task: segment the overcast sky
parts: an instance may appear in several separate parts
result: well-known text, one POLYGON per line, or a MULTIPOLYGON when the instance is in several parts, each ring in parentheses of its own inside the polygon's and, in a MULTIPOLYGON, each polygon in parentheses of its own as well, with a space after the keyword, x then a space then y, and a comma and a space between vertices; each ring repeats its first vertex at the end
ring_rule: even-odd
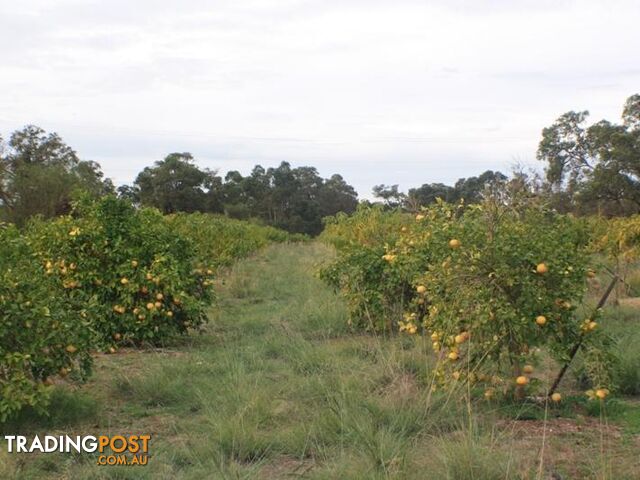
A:
POLYGON ((434 182, 454 182, 458 177, 476 175, 489 168, 507 171, 514 162, 533 164, 541 129, 570 109, 590 109, 593 119, 618 120, 625 98, 640 91, 640 7, 639 1, 486 0, 390 1, 356 0, 179 0, 0 0, 0 133, 4 136, 30 122, 57 133, 85 159, 96 160, 117 184, 128 183, 144 167, 174 151, 191 151, 200 166, 248 173, 253 165, 274 166, 284 159, 296 166, 315 165, 323 176, 338 172, 366 198, 376 183, 399 184, 403 188, 434 182))

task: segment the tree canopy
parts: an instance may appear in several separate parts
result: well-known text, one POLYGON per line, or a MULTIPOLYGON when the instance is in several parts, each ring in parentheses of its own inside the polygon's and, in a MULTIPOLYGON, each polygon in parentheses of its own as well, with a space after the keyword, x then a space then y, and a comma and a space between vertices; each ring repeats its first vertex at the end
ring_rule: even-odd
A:
POLYGON ((136 178, 133 187, 123 186, 119 188, 120 195, 141 204, 156 207, 166 213, 195 211, 224 213, 230 217, 242 219, 254 218, 287 231, 315 235, 323 229, 322 218, 342 211, 349 213, 355 210, 358 202, 355 190, 336 174, 327 179, 322 178, 314 167, 302 167, 292 168, 288 162, 282 162, 278 167, 266 169, 257 164, 247 177, 236 171, 229 171, 223 179, 214 172, 197 167, 190 153, 173 153, 151 167, 145 168, 136 178))
POLYGON ((222 206, 215 194, 220 188, 220 180, 215 173, 207 169, 201 169, 194 164, 192 155, 188 153, 170 153, 164 160, 158 161, 151 167, 147 167, 139 173, 134 183, 135 190, 120 189, 123 196, 138 200, 141 204, 156 207, 164 213, 187 212, 222 212, 222 206))
POLYGON ((538 159, 546 163, 545 170, 549 193, 553 196, 557 207, 562 210, 580 213, 601 213, 607 215, 624 215, 640 212, 640 95, 636 94, 628 98, 623 108, 622 123, 618 124, 606 120, 602 120, 591 125, 586 124, 589 115, 588 111, 571 111, 562 115, 550 126, 543 130, 537 154, 538 159))
POLYGON ((74 150, 65 143, 57 133, 48 133, 36 126, 29 125, 12 133, 6 144, 0 136, 0 219, 20 225, 33 215, 41 215, 48 218, 68 212, 74 193, 82 191, 92 196, 97 197, 113 191, 113 185, 110 180, 105 179, 97 162, 80 160, 74 150))

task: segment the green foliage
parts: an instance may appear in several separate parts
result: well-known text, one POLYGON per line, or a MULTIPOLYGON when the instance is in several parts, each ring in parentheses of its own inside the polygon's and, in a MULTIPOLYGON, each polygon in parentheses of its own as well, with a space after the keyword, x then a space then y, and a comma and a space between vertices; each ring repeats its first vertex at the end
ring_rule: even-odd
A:
POLYGON ((275 168, 265 169, 258 164, 246 178, 237 171, 228 172, 224 180, 207 169, 202 170, 193 163, 193 157, 188 153, 173 153, 151 167, 145 168, 137 177, 134 187, 124 186, 119 188, 120 196, 145 205, 157 207, 165 213, 192 212, 224 213, 230 217, 238 219, 256 219, 260 222, 294 233, 316 235, 322 231, 322 218, 341 211, 350 212, 357 207, 357 193, 340 175, 334 175, 327 179, 320 177, 314 167, 293 168, 285 161, 275 168))
POLYGON ((410 189, 406 201, 407 206, 415 207, 418 206, 426 206, 435 203, 438 198, 447 202, 453 203, 463 200, 468 204, 480 202, 487 190, 495 190, 508 180, 507 176, 498 171, 487 170, 478 176, 459 179, 454 186, 445 185, 441 183, 425 184, 418 188, 410 189))
POLYGON ((243 177, 239 172, 233 171, 228 173, 225 178, 224 191, 225 210, 228 215, 240 218, 256 217, 265 223, 291 232, 318 235, 322 230, 322 217, 334 215, 338 212, 353 212, 357 205, 357 192, 338 174, 324 180, 313 167, 302 167, 292 168, 288 162, 282 162, 278 167, 266 169, 257 165, 248 177, 243 177))
POLYGON ((331 244, 340 251, 359 246, 376 246, 395 241, 400 234, 400 227, 412 217, 407 214, 400 214, 399 212, 386 210, 380 206, 368 206, 360 205, 354 213, 350 215, 342 212, 332 217, 325 218, 325 228, 320 238, 323 242, 331 244))
POLYGON ((589 111, 575 112, 568 112, 560 116, 551 126, 544 129, 537 153, 538 159, 546 163, 546 174, 550 189, 550 193, 559 209, 584 213, 603 213, 607 215, 627 215, 640 211, 640 193, 638 156, 640 155, 640 111, 638 107, 638 94, 627 99, 623 113, 623 121, 621 125, 602 120, 590 126, 585 126, 589 111))
POLYGON ((94 162, 79 160, 75 152, 55 133, 48 134, 37 126, 28 126, 12 133, 6 149, 0 137, 0 218, 21 225, 32 215, 41 215, 48 218, 69 212, 72 199, 75 191, 82 191, 96 197, 112 191, 114 187, 109 180, 104 180, 99 165, 94 162))
POLYGON ((163 344, 174 336, 200 327, 206 319, 206 310, 213 300, 213 277, 217 268, 273 242, 290 240, 290 235, 276 229, 204 214, 180 214, 167 218, 155 209, 136 209, 127 201, 108 196, 96 202, 87 197, 76 204, 72 214, 52 220, 32 219, 22 234, 16 227, 2 224, 0 238, 0 422, 27 405, 43 412, 48 400, 48 385, 54 376, 84 379, 90 372, 92 351, 96 349, 114 353, 118 345, 163 344))
POLYGON ((580 340, 592 360, 590 370, 594 385, 611 385, 608 367, 611 360, 594 316, 585 319, 576 312, 586 291, 590 238, 585 223, 533 204, 510 207, 496 201, 488 200, 476 205, 438 203, 412 218, 405 215, 372 211, 359 212, 359 217, 336 219, 334 225, 328 224, 327 237, 339 249, 336 261, 322 270, 321 276, 340 290, 349 303, 352 323, 363 328, 382 330, 396 329, 410 333, 424 332, 432 337, 434 350, 441 360, 436 374, 441 383, 462 380, 476 381, 485 368, 505 391, 512 389, 516 382, 500 379, 508 366, 508 375, 520 376, 525 363, 535 364, 535 353, 540 347, 550 351, 560 360, 565 360, 574 345, 580 340))
POLYGON ((205 319, 205 309, 212 299, 211 284, 212 271, 209 266, 196 267, 197 257, 192 242, 175 233, 166 219, 157 210, 147 209, 136 210, 126 201, 107 197, 96 204, 79 204, 73 216, 61 217, 53 221, 34 220, 28 227, 27 236, 37 252, 45 273, 58 281, 68 297, 78 296, 89 302, 97 302, 99 310, 92 320, 97 337, 97 345, 107 349, 119 343, 161 343, 174 334, 199 327, 205 319))
POLYGON ((425 289, 416 299, 412 322, 439 336, 439 346, 457 354, 450 368, 466 355, 473 366, 488 358, 511 365, 517 375, 536 347, 546 347, 562 359, 584 333, 583 320, 575 312, 585 292, 588 257, 586 250, 588 239, 580 224, 567 217, 536 207, 518 211, 505 208, 495 203, 489 202, 464 209, 443 204, 426 213, 426 217, 408 237, 415 237, 415 254, 424 258, 423 273, 415 279, 415 284, 425 289), (474 340, 463 348, 455 337, 465 332, 469 333, 474 340))
POLYGON ((97 309, 95 301, 81 298, 75 295, 66 297, 58 282, 46 275, 38 259, 39 254, 13 226, 0 224, 0 422, 27 404, 39 411, 47 404, 50 377, 58 375, 65 376, 71 373, 73 378, 84 379, 90 371, 91 359, 88 352, 92 339, 91 319, 97 309))
POLYGON ((376 331, 391 330, 391 320, 401 314, 404 308, 413 296, 411 283, 412 277, 402 263, 385 260, 385 246, 393 243, 400 237, 402 224, 412 217, 408 215, 386 210, 379 207, 360 207, 353 215, 339 214, 334 217, 326 219, 326 227, 320 239, 334 246, 340 254, 334 262, 324 265, 320 272, 321 278, 343 294, 348 304, 350 315, 350 324, 363 329, 376 331))
POLYGON ((196 254, 202 263, 208 262, 211 267, 226 266, 231 264, 234 260, 245 257, 272 242, 283 242, 293 239, 291 235, 284 231, 271 227, 259 225, 215 215, 202 213, 186 214, 179 213, 166 218, 172 230, 183 237, 188 238, 195 244, 196 254))
POLYGON ((136 187, 137 200, 143 205, 157 208, 164 213, 206 211, 213 212, 222 212, 222 204, 219 197, 221 189, 221 179, 208 169, 203 170, 194 165, 192 155, 188 153, 172 153, 163 160, 156 162, 154 166, 145 168, 137 177, 134 183, 136 187))

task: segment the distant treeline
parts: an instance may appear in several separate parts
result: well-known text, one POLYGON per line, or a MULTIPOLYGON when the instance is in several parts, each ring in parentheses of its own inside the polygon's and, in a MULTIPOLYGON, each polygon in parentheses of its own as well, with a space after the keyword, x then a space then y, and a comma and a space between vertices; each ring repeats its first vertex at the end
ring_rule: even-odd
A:
POLYGON ((116 194, 138 205, 155 207, 165 213, 186 212, 206 212, 217 213, 240 219, 251 219, 292 232, 316 235, 323 229, 322 218, 341 212, 353 212, 358 205, 357 192, 337 174, 325 179, 312 167, 293 168, 284 161, 278 167, 266 169, 257 165, 247 177, 234 170, 221 177, 211 170, 199 168, 190 153, 171 153, 163 160, 143 169, 132 184, 115 188, 111 180, 105 179, 98 163, 80 160, 75 151, 55 133, 48 133, 36 126, 28 126, 13 133, 5 144, 0 137, 0 220, 22 225, 30 216, 39 215, 49 218, 69 212, 73 197, 81 191, 97 198, 109 194, 116 194))
MULTIPOLYGON (((153 206, 165 213, 184 212, 213 212, 240 219, 251 219, 295 233, 319 234, 323 227, 322 218, 341 212, 352 213, 359 203, 356 191, 338 174, 323 179, 314 167, 293 167, 285 161, 277 167, 266 169, 258 164, 247 177, 234 170, 221 177, 216 172, 198 167, 190 153, 172 153, 139 173, 132 185, 115 188, 111 180, 105 179, 98 163, 84 160, 55 133, 48 133, 38 127, 30 125, 12 133, 6 143, 0 136, 0 220, 22 225, 30 216, 39 215, 48 218, 67 213, 77 191, 96 197, 113 194, 129 199, 136 205, 153 206)), ((436 200, 476 202, 487 194, 504 196, 505 200, 522 195, 542 197, 559 211, 579 214, 628 215, 640 212, 640 95, 632 95, 625 103, 620 124, 602 120, 587 127, 588 111, 564 113, 549 127, 543 129, 536 157, 545 164, 544 175, 519 171, 507 175, 489 170, 480 175, 461 179, 451 186, 440 183, 426 183, 403 194, 396 186, 377 185, 373 188, 374 197, 390 208, 401 208, 413 211, 436 200)))
POLYGON ((374 188, 374 195, 388 206, 415 210, 421 205, 432 203, 437 198, 454 202, 463 199, 468 203, 475 203, 486 194, 502 196, 506 201, 522 196, 537 196, 561 212, 582 215, 626 216, 640 212, 640 95, 635 94, 626 100, 622 113, 622 122, 618 124, 603 120, 587 126, 588 111, 575 112, 571 111, 562 115, 550 126, 543 129, 536 158, 544 164, 544 175, 517 169, 508 176, 499 172, 487 171, 479 176, 461 179, 452 186, 436 183, 425 184, 406 193, 400 192, 397 185, 379 185, 374 188))

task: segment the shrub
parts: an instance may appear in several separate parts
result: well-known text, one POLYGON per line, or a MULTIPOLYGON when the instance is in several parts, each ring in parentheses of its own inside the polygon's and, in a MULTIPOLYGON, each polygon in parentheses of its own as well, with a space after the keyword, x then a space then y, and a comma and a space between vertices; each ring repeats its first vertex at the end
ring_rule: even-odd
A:
POLYGON ((188 214, 180 213, 167 217, 170 226, 177 233, 189 239, 194 243, 197 257, 201 263, 208 263, 210 269, 229 265, 239 258, 245 257, 272 242, 284 242, 289 240, 291 236, 287 232, 268 226, 262 226, 244 221, 236 220, 216 215, 200 213, 194 213, 188 214))
POLYGON ((403 226, 412 216, 393 211, 385 210, 379 207, 360 207, 351 217, 343 213, 325 219, 326 227, 320 238, 324 242, 334 246, 338 251, 338 259, 320 269, 320 277, 344 296, 348 304, 350 325, 370 331, 390 331, 413 296, 412 281, 415 274, 412 270, 412 259, 408 257, 398 259, 396 255, 387 252, 387 247, 398 240, 403 226))
POLYGON ((13 226, 0 225, 0 421, 4 421, 13 413, 28 405, 40 411, 46 406, 52 377, 57 375, 83 379, 89 374, 91 366, 89 351, 92 338, 91 319, 98 305, 75 294, 65 296, 58 281, 46 274, 38 259, 39 253, 32 248, 13 226))
POLYGON ((398 330, 412 334, 422 332, 431 338, 435 355, 439 358, 437 378, 442 385, 469 380, 473 385, 489 380, 492 386, 487 386, 488 397, 496 390, 515 391, 518 396, 539 383, 531 373, 538 351, 543 348, 560 361, 564 361, 579 340, 592 363, 587 370, 596 386, 610 383, 608 364, 610 358, 597 323, 598 311, 583 318, 578 312, 587 286, 590 238, 585 223, 533 204, 511 207, 489 200, 481 204, 470 206, 439 203, 424 210, 408 222, 406 216, 398 215, 404 222, 394 230, 382 228, 387 234, 368 245, 353 239, 341 246, 337 261, 321 273, 329 282, 339 287, 352 304, 352 314, 357 318, 365 311, 374 315, 377 325, 396 326, 398 330), (395 311, 383 305, 408 305, 403 317, 388 318, 395 311))
POLYGON ((90 319, 96 335, 95 344, 101 348, 113 349, 116 344, 123 343, 140 344, 144 343, 159 344, 172 335, 185 332, 189 328, 197 328, 206 320, 205 309, 212 300, 212 268, 202 265, 195 267, 197 257, 193 243, 177 233, 159 211, 151 209, 136 210, 126 201, 108 197, 96 203, 79 204, 72 215, 46 222, 37 220, 30 223, 27 233, 28 239, 38 253, 38 257, 45 273, 55 280, 66 293, 65 298, 78 297, 97 305, 97 313, 90 319))

